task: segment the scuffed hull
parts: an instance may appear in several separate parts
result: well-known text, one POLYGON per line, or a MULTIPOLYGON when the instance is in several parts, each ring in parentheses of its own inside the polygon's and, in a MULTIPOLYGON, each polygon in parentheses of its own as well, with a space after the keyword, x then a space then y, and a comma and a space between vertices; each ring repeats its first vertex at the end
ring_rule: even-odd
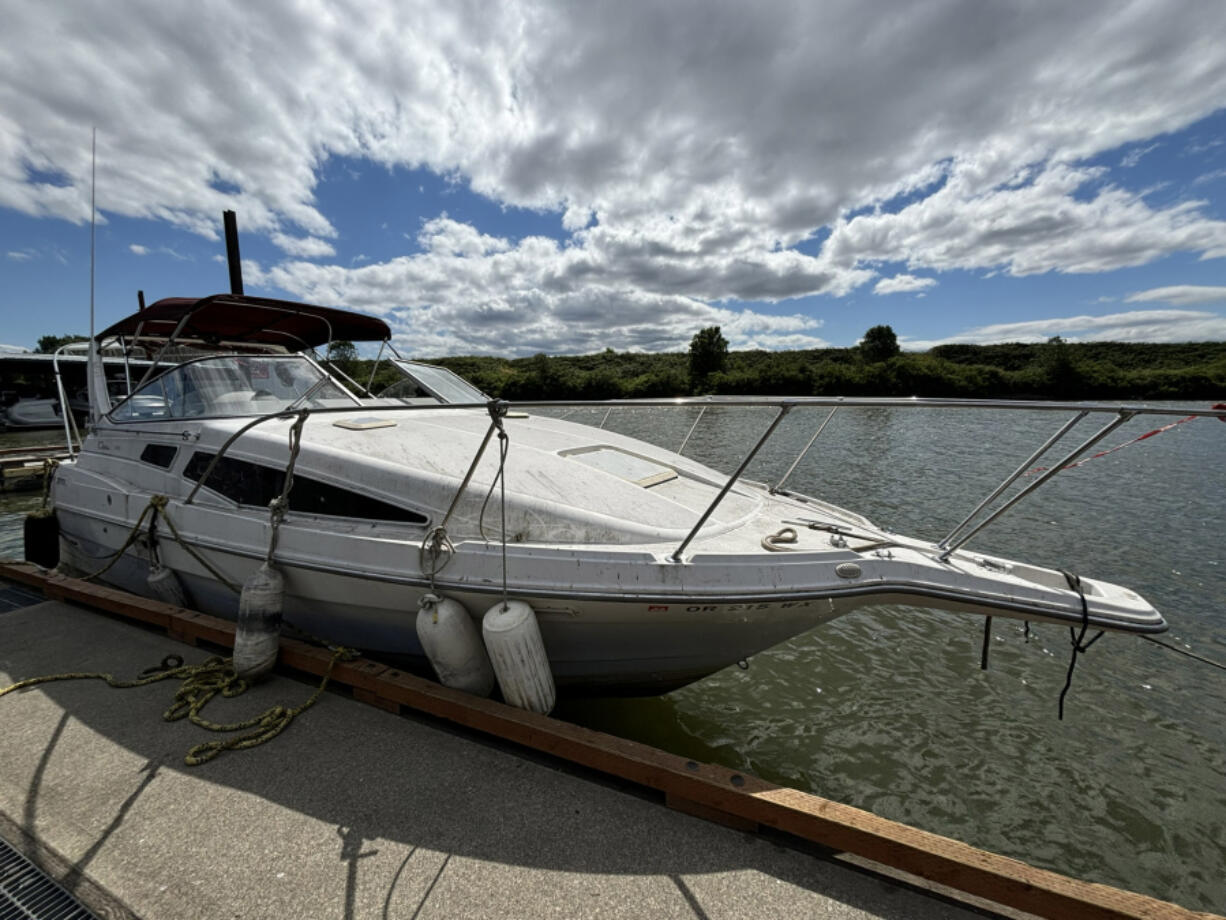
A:
MULTIPOLYGON (((615 599, 564 599, 513 592, 535 609, 556 683, 571 693, 659 694, 686 685, 860 606, 819 599, 732 604, 619 602, 615 599)), ((298 629, 415 670, 429 670, 414 628, 418 602, 429 586, 402 581, 378 580, 281 562, 277 563, 286 580, 285 619, 298 629)), ((121 529, 62 512, 62 569, 84 573, 101 567, 127 536, 121 529)), ((172 542, 159 546, 162 562, 176 571, 195 609, 232 620, 237 616, 238 597, 172 542)), ((148 552, 140 546, 132 548, 99 581, 147 597, 148 552)), ((259 557, 209 550, 205 557, 234 583, 239 585, 259 566, 259 557)), ((477 619, 500 600, 500 592, 486 587, 479 590, 445 589, 477 619)))

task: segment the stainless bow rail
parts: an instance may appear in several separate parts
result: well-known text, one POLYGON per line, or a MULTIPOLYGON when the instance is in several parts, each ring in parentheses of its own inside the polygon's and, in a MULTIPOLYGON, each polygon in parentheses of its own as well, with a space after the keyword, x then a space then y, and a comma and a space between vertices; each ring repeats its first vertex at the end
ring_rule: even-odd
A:
MULTIPOLYGON (((577 409, 606 409, 600 424, 602 428, 615 408, 661 408, 698 407, 702 410, 689 429, 678 453, 684 448, 708 408, 774 408, 778 412, 668 559, 682 564, 684 552, 788 414, 797 408, 829 408, 829 412, 771 492, 788 495, 783 486, 840 408, 949 409, 1057 412, 1073 412, 1071 417, 934 546, 942 562, 1023 499, 1033 493, 1113 431, 1133 418, 1142 416, 1197 417, 1215 418, 1226 421, 1226 408, 1163 407, 1065 402, 928 398, 848 397, 680 397, 668 399, 606 400, 536 400, 427 405, 388 405, 365 406, 383 412, 421 412, 480 410, 506 416, 508 412, 527 409, 567 410, 567 416, 577 409), (1110 420, 1040 475, 981 520, 978 520, 1007 489, 1033 467, 1036 462, 1090 415, 1111 415, 1110 420)), ((215 462, 241 434, 263 422, 291 417, 298 414, 282 410, 257 418, 234 435, 219 452, 215 462)), ((357 406, 310 409, 311 416, 353 412, 357 406)), ((453 508, 471 479, 472 467, 451 503, 453 508)), ((488 442, 488 434, 473 462, 474 467, 488 442)))
MULTIPOLYGON (((1226 409, 1200 409, 1192 407, 1162 407, 1038 401, 929 398, 859 397, 697 397, 664 399, 585 401, 527 401, 515 403, 513 408, 594 408, 623 406, 629 408, 699 406, 703 408, 682 443, 683 450, 708 407, 775 407, 779 412, 668 560, 680 564, 683 553, 788 413, 793 409, 830 407, 830 411, 771 492, 787 494, 782 487, 840 408, 963 409, 1018 411, 1073 412, 1073 416, 984 499, 944 538, 934 545, 942 562, 1002 515, 1084 454, 1088 449, 1131 419, 1143 415, 1217 418, 1226 422, 1226 409), (972 527, 972 523, 1019 478, 1081 422, 1092 414, 1106 414, 1114 417, 1036 479, 972 527)), ((608 418, 607 410, 601 428, 608 418)))

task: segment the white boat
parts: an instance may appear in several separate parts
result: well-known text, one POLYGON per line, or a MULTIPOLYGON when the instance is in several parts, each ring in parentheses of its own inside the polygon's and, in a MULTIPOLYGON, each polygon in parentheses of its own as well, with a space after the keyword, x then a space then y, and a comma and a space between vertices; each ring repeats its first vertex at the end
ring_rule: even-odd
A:
MULTIPOLYGON (((52 486, 65 569, 93 573, 121 554, 100 580, 145 595, 153 556, 176 573, 195 608, 234 619, 239 587, 270 556, 286 580, 285 619, 303 630, 402 664, 424 664, 414 618, 427 591, 457 600, 475 619, 505 596, 527 602, 535 612, 554 679, 563 691, 659 693, 691 682, 864 605, 903 604, 1121 632, 1158 633, 1167 625, 1152 605, 1126 587, 965 550, 963 544, 1022 495, 1137 413, 1180 411, 1041 403, 993 403, 1004 408, 1071 409, 1075 416, 947 538, 938 542, 885 532, 864 517, 809 496, 744 480, 741 473, 784 415, 807 406, 914 405, 910 400, 748 399, 721 403, 776 406, 778 417, 731 477, 662 447, 550 415, 548 405, 497 402, 443 369, 393 358, 405 381, 383 397, 330 372, 312 351, 332 340, 389 340, 383 321, 346 311, 254 297, 218 295, 200 300, 164 300, 106 330, 98 337, 255 349, 184 361, 164 372, 154 368, 128 399, 102 407, 76 458, 60 466, 52 486), (1107 412, 1108 423, 1015 497, 1001 500, 1005 490, 1084 417, 1107 412), (288 510, 275 528, 269 509, 293 466, 288 510), (166 496, 161 523, 151 533, 148 509, 155 496, 166 496)), ((633 401, 634 406, 674 406, 692 400, 633 401)), ((940 406, 983 406, 985 402, 928 400, 940 406)))
MULTIPOLYGON (((89 413, 89 396, 83 384, 87 360, 82 343, 72 343, 60 347, 54 354, 34 354, 28 353, 0 355, 0 429, 73 428, 74 421, 85 421, 89 413), (33 395, 20 395, 14 380, 24 380, 24 388, 33 395), (65 418, 62 407, 66 401, 71 411, 71 418, 65 418)), ((128 376, 133 373, 142 374, 149 365, 142 352, 140 358, 112 354, 103 358, 109 388, 114 392, 126 391, 128 376)))
MULTIPOLYGON (((24 397, 16 400, 0 411, 0 428, 57 428, 65 424, 59 400, 55 398, 41 397, 24 397)), ((71 403, 74 412, 78 407, 71 403)))

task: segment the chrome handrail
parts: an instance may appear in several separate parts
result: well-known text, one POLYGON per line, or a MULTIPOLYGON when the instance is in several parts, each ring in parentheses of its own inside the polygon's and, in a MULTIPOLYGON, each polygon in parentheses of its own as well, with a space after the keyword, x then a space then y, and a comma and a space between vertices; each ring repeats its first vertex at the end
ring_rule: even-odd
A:
MULTIPOLYGON (((503 414, 527 408, 548 409, 607 408, 602 427, 614 407, 630 408, 700 406, 704 409, 711 407, 775 407, 779 412, 676 549, 667 559, 680 564, 682 554, 792 408, 831 407, 831 411, 771 493, 778 492, 840 407, 997 409, 1011 411, 1074 411, 1075 415, 969 513, 944 539, 933 545, 944 562, 959 548, 1028 495, 1034 492, 1112 431, 1133 418, 1144 415, 1218 418, 1226 422, 1226 409, 1202 409, 1191 407, 1161 407, 1037 401, 870 397, 681 397, 666 399, 606 400, 494 400, 503 414), (1114 418, 973 528, 963 533, 964 528, 1082 420, 1091 413, 1110 413, 1114 418)), ((383 412, 404 412, 474 410, 490 411, 491 402, 456 404, 391 404, 368 407, 383 412)), ((277 418, 292 417, 295 413, 283 410, 258 418, 234 434, 222 448, 222 454, 239 436, 257 424, 277 418)), ((311 409, 313 416, 353 412, 357 406, 311 409)), ((490 438, 488 431, 468 475, 455 498, 457 502, 490 438)), ((163 420, 132 420, 122 424, 146 424, 163 420)), ((190 503, 203 482, 198 482, 185 502, 190 503)), ((697 418, 685 437, 687 442, 697 423, 697 418)))

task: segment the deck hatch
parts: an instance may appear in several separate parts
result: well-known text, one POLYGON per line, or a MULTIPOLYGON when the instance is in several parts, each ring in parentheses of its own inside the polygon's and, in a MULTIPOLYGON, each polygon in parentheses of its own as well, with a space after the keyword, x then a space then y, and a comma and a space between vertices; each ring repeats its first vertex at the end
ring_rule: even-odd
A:
POLYGON ((678 478, 677 472, 672 468, 616 448, 602 446, 566 451, 561 454, 585 465, 646 488, 678 478))

